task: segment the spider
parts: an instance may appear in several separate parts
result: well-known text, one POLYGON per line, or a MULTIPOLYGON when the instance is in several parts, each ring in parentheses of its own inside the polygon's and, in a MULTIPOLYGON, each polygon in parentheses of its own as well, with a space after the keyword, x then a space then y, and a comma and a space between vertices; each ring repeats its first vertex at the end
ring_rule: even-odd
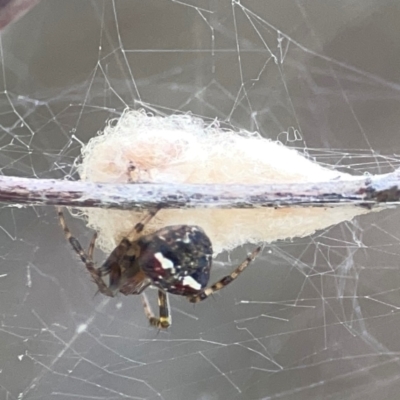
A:
POLYGON ((193 304, 204 300, 236 279, 257 255, 261 251, 261 247, 257 247, 231 274, 224 277, 207 288, 212 264, 212 245, 210 239, 199 226, 182 225, 170 226, 165 227, 153 233, 145 235, 141 234, 145 226, 156 214, 160 208, 149 210, 145 216, 117 246, 111 253, 103 264, 98 268, 93 260, 93 254, 98 233, 94 233, 86 253, 77 239, 73 236, 68 227, 62 209, 57 209, 59 218, 65 237, 85 265, 100 293, 113 298, 119 291, 125 295, 131 294, 135 295, 142 294, 142 301, 145 314, 149 321, 150 325, 160 329, 167 329, 171 323, 167 293, 184 296, 193 304), (147 299, 142 292, 150 286, 155 286, 158 290, 159 317, 154 316, 147 299), (105 283, 102 277, 109 275, 109 285, 105 283))

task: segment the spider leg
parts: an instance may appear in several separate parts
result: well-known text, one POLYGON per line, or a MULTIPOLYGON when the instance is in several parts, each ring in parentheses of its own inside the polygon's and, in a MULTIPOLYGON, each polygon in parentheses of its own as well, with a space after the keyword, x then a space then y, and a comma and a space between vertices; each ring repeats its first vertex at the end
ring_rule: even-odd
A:
POLYGON ((113 292, 108 288, 106 284, 99 275, 95 267, 95 265, 91 257, 93 253, 94 245, 96 238, 96 236, 93 237, 89 247, 89 252, 90 256, 85 252, 79 242, 72 234, 67 226, 63 212, 61 208, 57 208, 59 220, 67 240, 71 245, 74 250, 79 256, 82 261, 85 265, 93 280, 98 287, 99 292, 105 295, 110 297, 114 297, 113 292))
POLYGON ((135 241, 145 227, 150 221, 158 212, 161 208, 161 206, 158 206, 158 207, 151 209, 148 210, 146 214, 141 221, 137 223, 133 229, 127 236, 128 240, 131 242, 135 241))
POLYGON ((151 284, 151 283, 152 282, 148 281, 144 283, 142 287, 141 286, 135 294, 142 294, 142 292, 148 288, 151 284))
POLYGON ((188 300, 193 303, 196 303, 204 300, 217 291, 221 290, 221 289, 229 284, 233 281, 247 268, 250 263, 254 260, 261 250, 261 247, 257 247, 231 274, 224 277, 212 285, 202 290, 198 293, 194 295, 188 297, 188 300))
POLYGON ((95 245, 95 244, 97 237, 97 233, 96 231, 93 235, 92 239, 89 245, 88 252, 87 254, 90 259, 93 260, 93 256, 95 245))
POLYGON ((119 263, 121 259, 128 251, 131 246, 131 242, 127 238, 123 238, 116 248, 112 251, 108 257, 104 262, 97 270, 98 275, 101 277, 111 274, 116 278, 118 274, 119 276, 121 271, 118 271, 119 267, 119 263))
POLYGON ((144 312, 149 321, 150 325, 155 327, 159 329, 167 329, 171 324, 171 319, 169 311, 169 305, 167 293, 166 293, 158 289, 158 291, 159 318, 155 317, 154 313, 152 311, 145 293, 142 293, 142 301, 144 309, 144 312))

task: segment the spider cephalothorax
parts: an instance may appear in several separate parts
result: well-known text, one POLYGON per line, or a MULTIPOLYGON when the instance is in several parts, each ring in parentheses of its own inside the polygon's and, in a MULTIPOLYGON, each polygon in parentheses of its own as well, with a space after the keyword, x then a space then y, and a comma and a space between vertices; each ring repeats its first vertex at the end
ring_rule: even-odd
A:
POLYGON ((184 296, 191 302, 195 303, 205 299, 231 282, 244 270, 260 251, 260 247, 256 248, 230 275, 226 276, 211 286, 207 288, 212 264, 212 245, 210 240, 203 230, 197 226, 184 225, 168 226, 148 235, 140 235, 145 226, 160 209, 149 211, 142 221, 136 224, 132 232, 122 239, 118 246, 114 249, 100 268, 96 268, 92 257, 97 236, 95 233, 86 254, 78 241, 70 232, 66 224, 63 212, 59 208, 58 213, 65 236, 86 266, 93 280, 102 294, 113 297, 118 291, 126 295, 131 294, 141 294, 148 286, 154 286, 158 288, 158 293, 160 316, 156 319, 149 306, 146 297, 143 298, 145 313, 152 325, 161 328, 167 328, 170 324, 167 293, 184 296), (110 276, 108 286, 101 278, 106 275, 110 276))

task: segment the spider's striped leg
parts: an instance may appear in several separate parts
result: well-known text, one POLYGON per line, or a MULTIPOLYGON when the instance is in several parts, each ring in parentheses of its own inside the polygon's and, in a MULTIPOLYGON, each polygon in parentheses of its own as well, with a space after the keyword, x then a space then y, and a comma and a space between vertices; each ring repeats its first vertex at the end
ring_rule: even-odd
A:
POLYGON ((148 210, 146 214, 142 219, 141 221, 137 223, 133 229, 127 236, 128 240, 132 242, 136 240, 145 227, 150 221, 158 212, 163 207, 159 206, 155 208, 153 208, 148 210))
POLYGON ((204 300, 217 291, 218 291, 229 284, 233 281, 247 268, 250 263, 254 260, 261 250, 261 247, 257 247, 233 272, 231 274, 224 277, 212 285, 202 290, 198 293, 194 295, 188 297, 188 300, 193 303, 196 303, 204 300))
POLYGON ((149 321, 151 326, 153 326, 159 329, 167 329, 171 324, 171 319, 169 311, 168 294, 158 289, 158 291, 159 318, 155 317, 154 313, 152 311, 147 298, 143 292, 142 295, 142 301, 144 309, 145 314, 149 321))
MULTIPOLYGON (((110 297, 114 297, 113 292, 109 289, 96 270, 95 265, 92 259, 83 249, 79 242, 72 234, 67 226, 63 212, 61 208, 57 208, 58 216, 66 238, 71 245, 74 250, 79 256, 82 261, 85 265, 93 280, 98 287, 99 292, 105 295, 110 297)), ((96 237, 94 236, 89 247, 89 254, 93 254, 94 245, 96 237)))
POLYGON ((97 237, 97 233, 96 231, 93 235, 92 239, 89 245, 88 252, 88 257, 92 260, 93 260, 93 256, 95 245, 95 244, 97 237))

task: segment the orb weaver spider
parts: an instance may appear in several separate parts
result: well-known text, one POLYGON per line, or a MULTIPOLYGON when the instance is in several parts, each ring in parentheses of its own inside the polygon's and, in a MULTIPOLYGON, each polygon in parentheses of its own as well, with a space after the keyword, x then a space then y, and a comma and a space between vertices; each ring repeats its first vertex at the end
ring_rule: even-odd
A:
POLYGON ((86 267, 99 292, 112 298, 119 292, 125 295, 135 295, 142 294, 142 299, 145 314, 151 325, 159 329, 167 329, 171 323, 167 293, 184 296, 193 304, 204 300, 233 281, 242 273, 262 249, 258 247, 232 272, 207 288, 212 262, 212 243, 201 227, 186 225, 167 226, 148 235, 141 235, 146 224, 157 214, 161 207, 149 211, 141 221, 135 225, 132 231, 124 237, 102 265, 98 269, 93 259, 93 255, 97 234, 95 232, 86 253, 77 239, 73 236, 68 227, 62 209, 57 208, 59 218, 65 237, 86 267), (141 293, 150 286, 158 287, 159 317, 154 316, 146 297, 141 293), (105 283, 102 277, 109 275, 109 285, 105 283))

